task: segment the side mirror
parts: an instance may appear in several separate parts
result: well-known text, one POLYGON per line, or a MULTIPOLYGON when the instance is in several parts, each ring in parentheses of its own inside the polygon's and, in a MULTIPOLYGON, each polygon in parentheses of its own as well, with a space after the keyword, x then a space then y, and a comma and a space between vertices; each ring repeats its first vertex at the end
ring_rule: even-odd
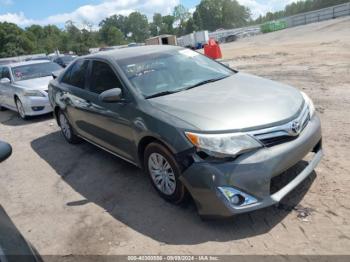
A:
POLYGON ((121 96, 122 94, 122 90, 119 88, 115 88, 102 92, 99 96, 99 100, 103 102, 108 103, 118 102, 122 100, 121 96))
POLYGON ((62 70, 58 70, 53 72, 52 71, 52 75, 53 79, 56 79, 58 77, 62 70))
POLYGON ((12 81, 8 78, 2 78, 0 81, 0 83, 5 84, 7 84, 11 82, 12 81))
POLYGON ((12 151, 12 150, 11 146, 7 143, 0 141, 0 162, 4 161, 6 159, 11 155, 12 151))

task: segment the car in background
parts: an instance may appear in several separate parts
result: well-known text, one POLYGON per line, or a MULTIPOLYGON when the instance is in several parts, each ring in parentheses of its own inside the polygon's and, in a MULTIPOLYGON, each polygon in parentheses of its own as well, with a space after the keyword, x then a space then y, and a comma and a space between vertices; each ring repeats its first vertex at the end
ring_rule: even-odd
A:
POLYGON ((53 78, 51 74, 55 71, 62 70, 62 67, 53 62, 44 60, 37 60, 35 61, 29 61, 13 63, 0 66, 0 109, 6 108, 18 112, 21 118, 25 119, 29 116, 39 115, 53 112, 49 102, 47 93, 49 81, 53 78))
POLYGON ((34 57, 30 57, 24 60, 27 61, 31 61, 44 60, 51 61, 51 59, 47 56, 38 56, 34 57))
POLYGON ((72 62, 77 56, 67 55, 63 55, 61 56, 55 57, 52 61, 58 64, 64 68, 72 62))
POLYGON ((195 51, 174 46, 164 45, 150 45, 103 52, 79 58, 49 84, 49 96, 57 122, 66 140, 71 143, 77 143, 81 138, 144 169, 154 187, 163 198, 174 203, 181 203, 190 194, 195 201, 200 215, 226 217, 259 209, 276 204, 310 175, 323 156, 321 126, 312 101, 307 95, 290 86, 233 70, 195 51), (275 191, 271 190, 274 179, 303 159, 310 152, 310 162, 293 180, 281 186, 275 191))

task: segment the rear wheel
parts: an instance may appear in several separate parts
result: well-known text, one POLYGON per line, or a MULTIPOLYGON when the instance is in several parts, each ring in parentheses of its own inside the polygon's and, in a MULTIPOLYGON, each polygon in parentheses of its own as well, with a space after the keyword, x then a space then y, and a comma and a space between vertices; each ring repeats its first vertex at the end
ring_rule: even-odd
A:
POLYGON ((58 116, 59 121, 60 125, 61 131, 64 137, 67 141, 68 142, 72 144, 76 144, 80 142, 81 140, 75 133, 65 114, 61 111, 59 111, 58 116))
POLYGON ((187 192, 182 182, 178 179, 181 173, 181 168, 170 151, 162 145, 158 143, 151 143, 146 147, 144 155, 144 163, 145 171, 149 176, 153 185, 159 194, 165 199, 171 202, 176 203, 180 203, 184 201, 187 197, 187 192))
POLYGON ((15 101, 17 109, 17 110, 20 116, 23 120, 26 120, 27 119, 27 115, 26 115, 24 107, 20 99, 18 98, 17 97, 15 101))

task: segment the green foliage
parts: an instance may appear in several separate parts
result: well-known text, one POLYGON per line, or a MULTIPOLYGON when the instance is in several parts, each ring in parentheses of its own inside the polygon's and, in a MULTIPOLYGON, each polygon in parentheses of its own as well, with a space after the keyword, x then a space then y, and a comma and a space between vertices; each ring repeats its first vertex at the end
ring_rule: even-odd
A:
MULTIPOLYGON (((272 13, 268 12, 265 16, 261 16, 254 21, 251 20, 250 14, 250 10, 244 6, 239 4, 237 0, 201 0, 192 15, 182 4, 175 7, 172 14, 163 16, 158 13, 154 13, 153 20, 150 24, 146 16, 138 12, 132 12, 129 16, 117 15, 113 15, 103 20, 99 23, 99 31, 92 31, 92 25, 87 22, 83 22, 84 28, 79 28, 71 21, 67 21, 64 29, 60 29, 56 26, 52 25, 43 26, 37 25, 32 25, 23 29, 14 24, 5 22, 0 23, 0 57, 6 57, 36 53, 51 53, 57 50, 64 52, 72 51, 80 55, 88 53, 88 49, 92 47, 117 45, 121 45, 130 42, 142 42, 150 36, 154 36, 162 34, 174 34, 181 35, 190 33, 194 31, 205 30, 213 31, 222 28, 227 29, 239 27, 254 23, 260 24, 288 16, 347 2, 350 0, 307 0, 294 2, 286 6, 284 10, 272 13)), ((271 24, 267 24, 263 29, 271 30, 271 24)))
POLYGON ((0 23, 0 57, 13 56, 19 54, 24 54, 32 52, 34 48, 33 42, 28 37, 25 32, 25 31, 20 28, 15 24, 11 23, 3 22, 5 23, 0 23))
POLYGON ((220 28, 228 29, 243 26, 247 24, 250 17, 250 13, 249 9, 241 5, 235 0, 202 0, 196 9, 193 15, 193 18, 196 25, 200 30, 208 30, 212 31, 216 30, 220 28))
POLYGON ((149 26, 148 21, 146 16, 138 12, 132 12, 129 16, 126 23, 128 32, 128 36, 129 36, 131 41, 138 42, 142 42, 149 37, 149 26))

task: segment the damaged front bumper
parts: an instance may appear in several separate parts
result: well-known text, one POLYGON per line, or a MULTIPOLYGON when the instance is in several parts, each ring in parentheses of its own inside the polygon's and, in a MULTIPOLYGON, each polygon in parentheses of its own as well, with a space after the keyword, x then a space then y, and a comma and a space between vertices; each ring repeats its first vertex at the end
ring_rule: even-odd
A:
POLYGON ((195 162, 186 169, 180 178, 191 194, 196 203, 200 215, 212 217, 229 217, 233 215, 252 211, 274 205, 295 188, 306 178, 310 175, 323 156, 321 134, 321 127, 319 118, 315 114, 298 138, 292 141, 271 147, 265 147, 255 151, 244 154, 231 161, 221 162, 200 161, 195 162), (276 192, 271 193, 271 180, 296 164, 304 158, 310 152, 314 153, 313 157, 299 174, 276 192))

